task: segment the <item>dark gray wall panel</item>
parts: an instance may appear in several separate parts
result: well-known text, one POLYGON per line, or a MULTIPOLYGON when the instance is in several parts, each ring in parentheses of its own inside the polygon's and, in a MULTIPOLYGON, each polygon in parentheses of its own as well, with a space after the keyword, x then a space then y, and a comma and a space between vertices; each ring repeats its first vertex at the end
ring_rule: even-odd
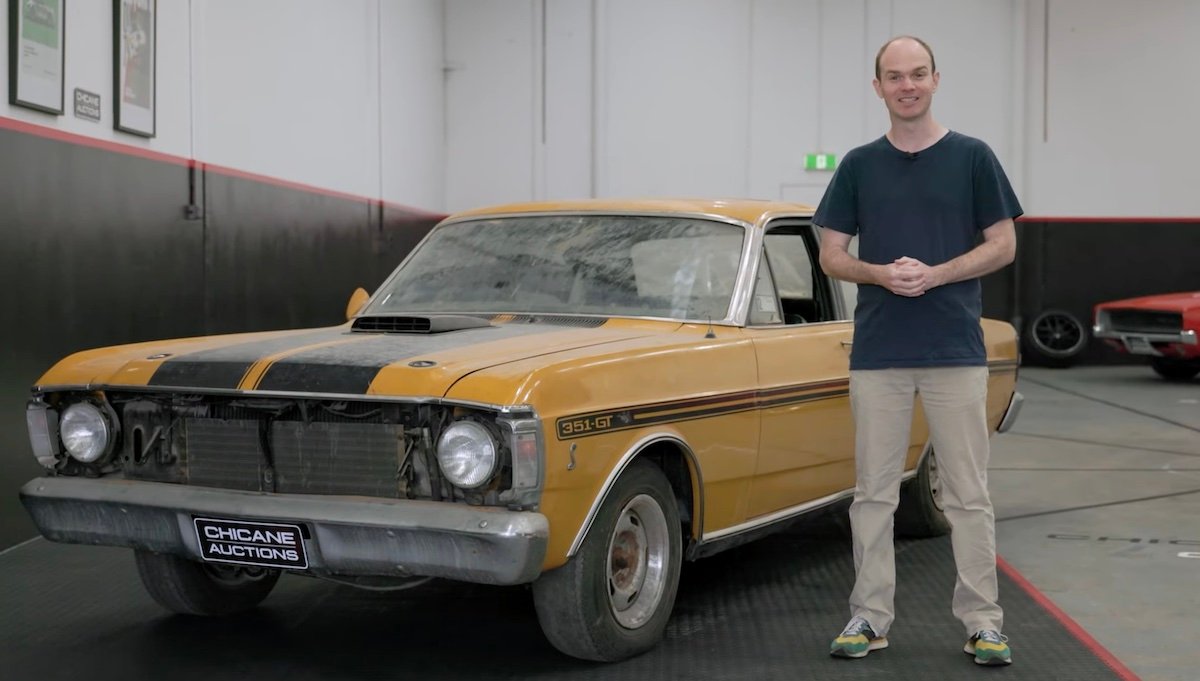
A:
POLYGON ((30 454, 23 413, 31 384, 57 360, 76 350, 135 341, 213 333, 336 324, 344 319, 344 308, 354 287, 374 288, 441 216, 212 170, 192 169, 185 159, 146 158, 0 126, 0 295, 5 296, 0 315, 0 549, 36 534, 17 498, 18 486, 42 471, 30 454), (196 220, 185 217, 195 183, 195 199, 203 208, 196 220))

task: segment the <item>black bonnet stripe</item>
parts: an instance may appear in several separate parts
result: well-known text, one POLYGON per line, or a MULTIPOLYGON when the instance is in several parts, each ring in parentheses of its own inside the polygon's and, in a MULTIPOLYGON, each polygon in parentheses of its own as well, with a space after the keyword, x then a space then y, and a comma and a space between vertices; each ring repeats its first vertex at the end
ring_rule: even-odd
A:
POLYGON ((443 351, 508 338, 558 331, 551 325, 504 325, 449 332, 433 335, 409 335, 393 334, 368 337, 361 342, 315 348, 280 359, 268 368, 255 389, 271 391, 353 394, 365 394, 379 372, 387 366, 413 358, 427 356, 443 351))
POLYGON ((289 349, 333 340, 347 335, 343 329, 337 327, 316 331, 242 343, 189 353, 168 359, 161 363, 147 384, 154 386, 192 387, 215 389, 236 389, 248 369, 263 357, 289 349))
POLYGON ((375 377, 386 363, 382 365, 362 366, 337 364, 302 363, 289 361, 272 364, 255 389, 259 390, 354 395, 365 394, 375 377))

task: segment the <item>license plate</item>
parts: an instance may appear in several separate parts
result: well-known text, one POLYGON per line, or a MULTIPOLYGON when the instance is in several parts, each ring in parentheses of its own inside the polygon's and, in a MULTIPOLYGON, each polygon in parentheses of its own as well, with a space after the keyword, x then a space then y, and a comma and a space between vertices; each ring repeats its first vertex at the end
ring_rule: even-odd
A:
POLYGON ((309 566, 300 526, 291 524, 255 522, 208 518, 195 518, 194 523, 202 557, 208 561, 289 569, 305 569, 309 566))
POLYGON ((1133 354, 1152 355, 1158 355, 1160 354, 1146 338, 1142 336, 1126 336, 1125 341, 1128 351, 1133 354))

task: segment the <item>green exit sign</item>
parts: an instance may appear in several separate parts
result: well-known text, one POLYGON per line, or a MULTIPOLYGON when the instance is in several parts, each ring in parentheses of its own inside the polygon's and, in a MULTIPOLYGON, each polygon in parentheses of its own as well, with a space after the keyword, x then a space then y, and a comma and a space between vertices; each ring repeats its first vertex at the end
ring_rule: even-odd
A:
POLYGON ((806 170, 833 170, 836 164, 836 154, 815 154, 811 153, 805 155, 804 166, 806 170))

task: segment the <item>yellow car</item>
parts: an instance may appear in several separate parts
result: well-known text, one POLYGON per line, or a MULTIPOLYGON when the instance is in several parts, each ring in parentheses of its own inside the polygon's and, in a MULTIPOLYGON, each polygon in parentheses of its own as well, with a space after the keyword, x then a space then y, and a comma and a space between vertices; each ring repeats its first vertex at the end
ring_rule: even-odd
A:
MULTIPOLYGON (((57 363, 35 385, 27 413, 32 448, 48 473, 23 485, 21 497, 43 535, 56 541, 131 547, 146 590, 165 608, 182 614, 226 614, 256 606, 284 570, 371 588, 433 577, 490 584, 530 584, 539 620, 553 646, 580 659, 617 660, 645 651, 660 640, 675 600, 681 562, 707 556, 781 527, 791 519, 849 498, 855 483, 847 363, 854 330, 840 288, 819 270, 811 207, 775 202, 678 200, 590 201, 511 205, 453 215, 434 228, 372 296, 356 291, 342 326, 141 343, 79 352, 57 363)), ((944 534, 934 455, 918 408, 897 527, 911 534, 944 534)), ((992 428, 1003 429, 1016 413, 1017 338, 1010 324, 983 320, 990 375, 988 413, 992 428)))

